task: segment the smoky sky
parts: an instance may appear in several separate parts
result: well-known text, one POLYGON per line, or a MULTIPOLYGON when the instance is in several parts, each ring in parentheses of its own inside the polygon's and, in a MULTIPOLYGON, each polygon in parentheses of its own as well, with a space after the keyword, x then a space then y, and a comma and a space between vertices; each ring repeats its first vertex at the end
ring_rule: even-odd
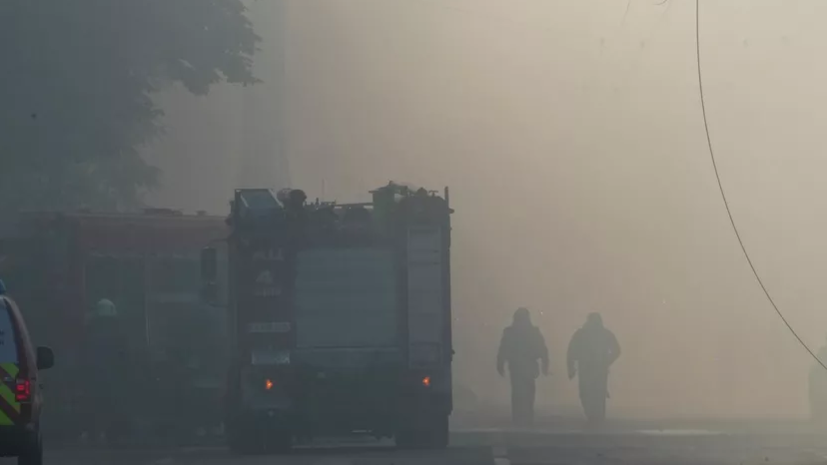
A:
MULTIPOLYGON (((614 414, 634 416, 702 415, 779 416, 806 414, 808 358, 776 317, 755 283, 731 230, 710 163, 700 112, 695 51, 695 3, 688 0, 651 1, 513 0, 304 0, 254 3, 254 23, 264 38, 255 71, 264 83, 249 89, 223 87, 201 99, 173 90, 157 97, 166 109, 167 137, 148 149, 146 157, 164 168, 164 187, 149 198, 152 204, 224 214, 234 186, 302 187, 309 195, 341 200, 366 200, 368 190, 394 179, 437 189, 450 185, 454 209, 453 269, 457 383, 471 386, 486 403, 507 403, 507 383, 495 376, 494 357, 501 330, 518 306, 528 306, 549 342, 554 375, 539 385, 538 403, 565 410, 577 402, 575 386, 564 377, 564 353, 569 337, 591 311, 600 311, 625 350, 609 381, 614 414)), ((772 295, 808 344, 817 350, 827 335, 827 289, 819 279, 826 274, 824 153, 825 91, 827 38, 818 20, 827 14, 827 4, 814 0, 702 0, 701 43, 710 130, 724 186, 743 239, 772 295)))

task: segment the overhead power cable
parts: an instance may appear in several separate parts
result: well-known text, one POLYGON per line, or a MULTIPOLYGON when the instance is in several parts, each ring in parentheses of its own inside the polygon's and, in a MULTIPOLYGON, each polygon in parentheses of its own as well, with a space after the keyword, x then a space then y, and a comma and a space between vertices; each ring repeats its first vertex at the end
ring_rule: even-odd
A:
POLYGON ((744 256, 753 274, 761 289, 777 315, 804 350, 823 368, 827 371, 827 366, 805 342, 789 322, 772 297, 759 274, 746 248, 733 216, 721 179, 710 134, 706 108, 703 81, 700 39, 700 0, 695 0, 695 30, 698 82, 704 127, 708 149, 719 189, 731 225, 744 256))

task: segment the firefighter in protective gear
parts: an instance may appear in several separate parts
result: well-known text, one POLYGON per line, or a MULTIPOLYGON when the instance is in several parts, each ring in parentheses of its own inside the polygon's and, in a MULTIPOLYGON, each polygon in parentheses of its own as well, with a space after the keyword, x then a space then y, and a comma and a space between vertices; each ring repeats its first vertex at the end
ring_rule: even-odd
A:
POLYGON ((94 317, 98 318, 117 317, 117 309, 113 302, 105 298, 98 301, 95 307, 94 317))
POLYGON ((127 375, 130 371, 126 335, 122 328, 116 306, 109 299, 102 299, 97 302, 92 313, 87 320, 85 337, 81 360, 84 382, 102 388, 84 392, 87 396, 84 402, 89 423, 87 433, 93 438, 104 440, 114 440, 125 431, 127 419, 124 410, 126 399, 123 395, 128 385, 127 375))
POLYGON ((620 356, 621 350, 615 335, 603 325, 602 316, 598 313, 591 313, 582 327, 575 332, 568 347, 567 359, 568 375, 570 380, 579 375, 579 394, 585 414, 590 423, 600 423, 606 418, 606 401, 608 397, 608 376, 610 367, 620 356))
POLYGON ((544 375, 548 375, 549 360, 547 347, 543 336, 540 330, 532 324, 529 311, 525 308, 519 308, 514 314, 512 325, 504 329, 497 357, 497 369, 500 376, 504 376, 506 363, 507 363, 511 384, 511 396, 512 418, 515 425, 526 426, 533 424, 534 416, 534 406, 536 391, 536 381, 541 370, 544 375), (542 365, 538 368, 538 359, 542 365))
MULTIPOLYGON (((822 425, 827 424, 827 371, 819 362, 814 362, 810 369, 809 378, 809 398, 811 417, 812 420, 822 425)), ((821 347, 816 356, 822 363, 827 364, 827 345, 821 347)))

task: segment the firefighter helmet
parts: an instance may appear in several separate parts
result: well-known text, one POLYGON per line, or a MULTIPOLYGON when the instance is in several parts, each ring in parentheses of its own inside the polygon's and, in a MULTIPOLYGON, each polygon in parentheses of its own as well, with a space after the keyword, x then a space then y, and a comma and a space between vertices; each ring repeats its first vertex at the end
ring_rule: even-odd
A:
POLYGON ((103 298, 96 303, 94 314, 95 317, 117 317, 117 311, 116 307, 113 302, 107 299, 103 298))

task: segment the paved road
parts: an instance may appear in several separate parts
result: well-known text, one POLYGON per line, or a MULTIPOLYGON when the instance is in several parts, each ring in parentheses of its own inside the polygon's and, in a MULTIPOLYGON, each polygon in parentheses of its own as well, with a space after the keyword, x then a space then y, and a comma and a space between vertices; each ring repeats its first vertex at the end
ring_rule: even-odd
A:
POLYGON ((561 433, 546 435, 526 432, 501 434, 488 440, 499 445, 492 447, 492 454, 499 464, 526 465, 576 464, 593 465, 601 464, 670 465, 792 465, 827 464, 827 436, 805 435, 801 434, 793 435, 741 434, 699 430, 643 430, 634 432, 585 434, 579 433, 561 433))
MULTIPOLYGON (((454 433, 451 447, 447 451, 435 452, 399 451, 388 445, 324 446, 320 449, 300 449, 288 455, 275 455, 255 457, 234 457, 221 448, 212 448, 145 451, 73 451, 53 452, 47 455, 47 465, 332 465, 548 465, 556 464, 611 465, 712 465, 827 465, 827 435, 799 433, 793 434, 742 433, 704 430, 635 430, 588 433, 573 431, 520 431, 492 429, 454 433)), ((3 460, 0 465, 15 462, 3 460)))

